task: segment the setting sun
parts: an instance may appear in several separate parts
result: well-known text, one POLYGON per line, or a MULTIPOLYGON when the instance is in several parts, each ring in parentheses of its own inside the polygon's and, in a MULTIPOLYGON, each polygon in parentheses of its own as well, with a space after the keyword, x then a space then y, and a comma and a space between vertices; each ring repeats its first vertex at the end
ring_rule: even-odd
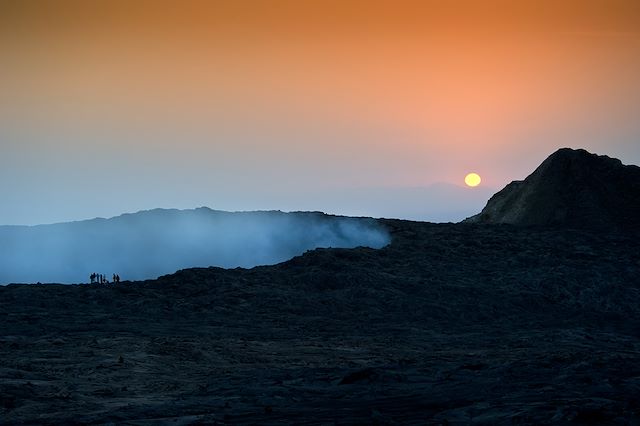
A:
POLYGON ((470 173, 466 175, 465 180, 466 185, 470 187, 474 187, 478 186, 481 182, 481 178, 478 174, 474 173, 470 173))

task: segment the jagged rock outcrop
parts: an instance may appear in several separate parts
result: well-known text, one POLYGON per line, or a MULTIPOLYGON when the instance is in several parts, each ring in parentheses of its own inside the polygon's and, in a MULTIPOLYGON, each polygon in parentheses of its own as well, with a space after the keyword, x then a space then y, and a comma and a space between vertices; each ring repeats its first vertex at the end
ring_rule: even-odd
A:
POLYGON ((529 226, 558 226, 574 228, 605 229, 640 229, 640 167, 622 164, 620 160, 590 153, 582 149, 576 150, 564 148, 552 154, 529 176, 523 181, 514 181, 492 197, 480 214, 466 219, 465 222, 476 223, 504 223, 529 226))

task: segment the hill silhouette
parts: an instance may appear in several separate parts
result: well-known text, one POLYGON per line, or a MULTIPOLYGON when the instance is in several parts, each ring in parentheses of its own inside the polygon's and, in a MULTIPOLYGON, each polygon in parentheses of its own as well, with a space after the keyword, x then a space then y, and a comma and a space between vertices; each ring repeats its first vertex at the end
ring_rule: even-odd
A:
POLYGON ((513 181, 492 197, 480 214, 466 219, 466 222, 481 223, 505 223, 519 225, 552 226, 597 229, 640 229, 640 168, 632 165, 623 165, 620 160, 590 153, 582 149, 574 150, 565 147, 552 154, 530 175, 523 181, 513 181))

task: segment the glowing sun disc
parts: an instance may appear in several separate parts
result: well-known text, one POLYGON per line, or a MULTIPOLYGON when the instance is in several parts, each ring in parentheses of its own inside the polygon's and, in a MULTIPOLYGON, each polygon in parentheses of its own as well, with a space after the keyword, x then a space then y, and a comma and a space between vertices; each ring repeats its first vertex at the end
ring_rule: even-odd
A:
POLYGON ((466 175, 465 180, 466 185, 470 187, 474 187, 478 186, 481 182, 481 178, 478 174, 474 173, 470 173, 466 175))

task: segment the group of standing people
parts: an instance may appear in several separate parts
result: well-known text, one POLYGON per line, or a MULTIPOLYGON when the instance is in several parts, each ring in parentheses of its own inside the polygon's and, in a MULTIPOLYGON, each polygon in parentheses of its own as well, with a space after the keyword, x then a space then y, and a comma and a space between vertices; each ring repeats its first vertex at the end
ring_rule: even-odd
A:
MULTIPOLYGON (((97 283, 98 284, 109 284, 110 282, 106 277, 106 276, 102 274, 92 273, 90 276, 90 280, 91 284, 97 283)), ((120 283, 120 276, 117 274, 113 274, 112 281, 115 285, 115 283, 120 283)))

